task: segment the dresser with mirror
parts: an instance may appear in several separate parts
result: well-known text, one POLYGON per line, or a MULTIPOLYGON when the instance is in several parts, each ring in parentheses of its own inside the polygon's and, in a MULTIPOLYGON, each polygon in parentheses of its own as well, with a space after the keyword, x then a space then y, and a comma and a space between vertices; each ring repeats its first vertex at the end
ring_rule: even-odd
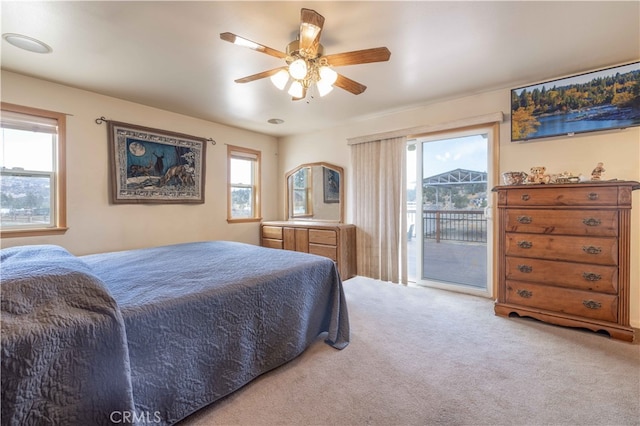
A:
POLYGON ((310 253, 331 258, 335 263, 342 279, 346 280, 356 275, 355 225, 344 224, 344 168, 329 163, 318 162, 302 164, 285 174, 285 216, 288 220, 278 221, 265 221, 261 224, 260 235, 261 246, 310 253))

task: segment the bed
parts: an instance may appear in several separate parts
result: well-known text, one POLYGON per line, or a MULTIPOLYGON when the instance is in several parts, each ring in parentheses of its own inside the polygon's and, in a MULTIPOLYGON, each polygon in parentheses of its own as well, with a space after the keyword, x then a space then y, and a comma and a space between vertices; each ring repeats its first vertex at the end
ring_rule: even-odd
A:
POLYGON ((341 281, 333 261, 322 257, 226 241, 207 241, 74 257, 62 247, 51 245, 24 246, 2 249, 0 257, 2 272, 2 349, 1 369, 2 395, 1 424, 174 424, 197 410, 233 392, 260 375, 293 359, 319 338, 340 350, 349 344, 349 320, 341 281))

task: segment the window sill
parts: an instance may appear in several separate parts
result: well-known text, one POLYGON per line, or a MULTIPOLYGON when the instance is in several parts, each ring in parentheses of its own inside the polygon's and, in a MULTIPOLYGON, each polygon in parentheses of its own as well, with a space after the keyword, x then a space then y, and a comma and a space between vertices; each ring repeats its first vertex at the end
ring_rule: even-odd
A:
POLYGON ((24 229, 8 230, 4 230, 0 231, 0 238, 25 237, 43 236, 54 235, 64 235, 69 228, 67 227, 55 227, 57 228, 24 229))
POLYGON ((227 219, 227 222, 230 223, 244 223, 257 222, 261 222, 262 220, 261 216, 260 218, 245 218, 231 219, 227 219))

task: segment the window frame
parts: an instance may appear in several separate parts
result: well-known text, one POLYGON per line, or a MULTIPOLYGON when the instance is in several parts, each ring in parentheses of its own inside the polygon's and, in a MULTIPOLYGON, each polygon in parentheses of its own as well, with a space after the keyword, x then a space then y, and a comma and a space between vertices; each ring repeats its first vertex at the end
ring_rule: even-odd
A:
MULTIPOLYGON (((4 229, 0 229, 0 238, 44 236, 64 234, 68 230, 66 216, 66 115, 62 113, 3 102, 0 105, 0 110, 56 120, 57 122, 57 136, 54 151, 54 163, 53 172, 42 172, 42 175, 53 173, 52 207, 55 219, 52 226, 49 225, 41 227, 33 226, 26 228, 4 229)), ((9 174, 21 174, 11 172, 9 174)), ((41 174, 36 171, 35 174, 41 174)))
POLYGON ((309 165, 308 167, 303 167, 291 175, 295 177, 292 180, 292 189, 293 199, 291 217, 296 218, 304 218, 313 216, 313 204, 312 200, 313 176, 312 169, 309 165), (305 202, 305 211, 301 213, 296 213, 295 208, 296 204, 295 199, 297 193, 303 194, 303 198, 305 202), (305 187, 296 188, 295 175, 302 170, 306 170, 305 187))
POLYGON ((261 151, 251 149, 232 145, 227 145, 227 223, 237 223, 258 222, 262 221, 261 212, 261 151), (246 218, 234 218, 232 215, 232 190, 235 188, 246 188, 248 187, 252 188, 252 198, 251 202, 253 207, 253 216, 246 218), (236 159, 251 160, 255 162, 253 166, 252 181, 250 184, 238 184, 231 182, 231 159, 236 159))

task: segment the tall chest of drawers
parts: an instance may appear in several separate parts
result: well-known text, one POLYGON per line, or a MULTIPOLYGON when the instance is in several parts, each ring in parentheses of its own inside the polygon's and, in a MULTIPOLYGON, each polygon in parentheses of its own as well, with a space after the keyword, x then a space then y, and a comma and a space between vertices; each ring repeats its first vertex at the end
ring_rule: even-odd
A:
POLYGON ((305 252, 330 258, 335 262, 341 279, 346 280, 356 275, 356 263, 355 226, 348 224, 336 224, 327 222, 287 221, 264 221, 261 226, 261 245, 266 247, 305 252))
POLYGON ((639 182, 621 181, 606 181, 580 184, 500 186, 493 189, 498 195, 498 292, 494 310, 497 315, 508 316, 513 313, 560 325, 607 332, 611 337, 633 342, 634 331, 629 322, 630 290, 630 231, 631 191, 640 188, 639 182))

